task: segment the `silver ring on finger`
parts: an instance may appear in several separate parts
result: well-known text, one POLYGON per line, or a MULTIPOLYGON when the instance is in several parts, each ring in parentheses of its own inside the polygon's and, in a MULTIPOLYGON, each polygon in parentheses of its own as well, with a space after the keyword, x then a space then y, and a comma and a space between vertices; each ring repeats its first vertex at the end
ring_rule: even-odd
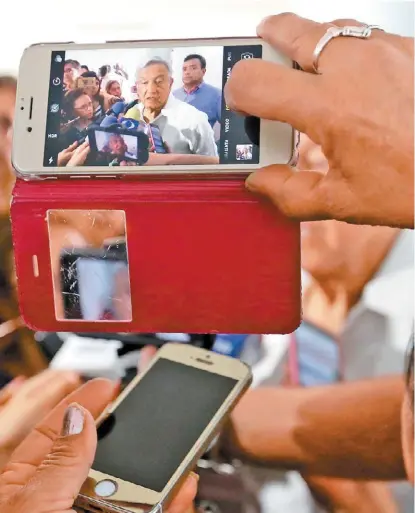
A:
POLYGON ((318 67, 319 58, 329 42, 338 37, 352 37, 360 39, 368 39, 372 35, 372 31, 376 29, 380 29, 380 27, 373 25, 367 25, 363 26, 351 26, 339 27, 335 26, 329 27, 325 33, 318 42, 313 53, 313 69, 315 73, 320 74, 318 67))

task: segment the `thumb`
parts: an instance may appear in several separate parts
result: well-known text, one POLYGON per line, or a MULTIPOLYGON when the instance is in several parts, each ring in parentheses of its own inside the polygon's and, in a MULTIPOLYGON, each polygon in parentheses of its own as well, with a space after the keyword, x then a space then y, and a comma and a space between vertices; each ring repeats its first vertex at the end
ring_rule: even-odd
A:
POLYGON ((138 372, 141 373, 145 371, 153 358, 154 358, 157 353, 157 348, 153 346, 149 345, 148 345, 141 349, 139 358, 138 367, 138 372))
POLYGON ((23 490, 23 494, 27 494, 27 499, 32 505, 32 510, 40 513, 52 511, 57 512, 66 512, 70 510, 87 476, 94 459, 97 441, 97 433, 94 421, 90 413, 77 404, 72 404, 66 410, 63 424, 61 437, 57 438, 53 445, 51 450, 38 468, 28 484, 23 490))
POLYGON ((298 171, 286 165, 272 165, 251 174, 246 181, 246 186, 251 192, 261 194, 269 199, 287 216, 301 221, 325 219, 330 216, 329 207, 334 198, 329 198, 326 175, 312 171, 298 171))

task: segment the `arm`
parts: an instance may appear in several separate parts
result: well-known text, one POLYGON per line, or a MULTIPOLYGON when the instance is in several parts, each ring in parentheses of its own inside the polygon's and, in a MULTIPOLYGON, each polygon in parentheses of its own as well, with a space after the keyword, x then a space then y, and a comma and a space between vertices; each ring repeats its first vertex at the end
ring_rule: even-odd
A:
POLYGON ((204 155, 212 157, 218 157, 218 153, 217 148, 215 141, 214 132, 209 122, 206 114, 200 112, 200 116, 196 125, 192 130, 194 135, 193 146, 193 153, 200 155, 204 155))
POLYGON ((404 383, 401 377, 386 377, 366 381, 305 389, 293 388, 267 388, 250 391, 241 401, 232 416, 232 427, 224 438, 233 453, 255 461, 297 469, 305 473, 356 479, 391 480, 406 478, 403 463, 400 430, 400 412, 404 394, 404 383))

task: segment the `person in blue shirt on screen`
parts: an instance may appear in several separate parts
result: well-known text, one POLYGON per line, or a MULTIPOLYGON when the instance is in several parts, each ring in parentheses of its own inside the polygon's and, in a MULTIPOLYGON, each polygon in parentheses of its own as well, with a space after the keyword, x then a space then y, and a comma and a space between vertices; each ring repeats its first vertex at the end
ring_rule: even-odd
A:
POLYGON ((207 114, 209 122, 213 129, 215 123, 220 123, 221 118, 222 92, 221 90, 203 81, 206 73, 206 60, 202 55, 196 54, 189 54, 184 60, 182 70, 182 76, 183 86, 174 92, 174 96, 178 99, 187 103, 193 106, 199 110, 207 114))

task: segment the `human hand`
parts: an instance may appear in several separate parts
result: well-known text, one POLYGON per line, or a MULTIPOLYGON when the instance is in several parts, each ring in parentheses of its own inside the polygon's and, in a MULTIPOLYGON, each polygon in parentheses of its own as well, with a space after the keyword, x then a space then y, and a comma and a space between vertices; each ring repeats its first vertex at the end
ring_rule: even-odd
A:
POLYGON ((2 407, 6 405, 13 397, 21 387, 24 383, 26 379, 24 376, 18 376, 8 383, 7 385, 0 389, 0 412, 2 407))
POLYGON ((120 101, 120 98, 116 96, 107 94, 106 96, 106 100, 108 101, 109 106, 111 106, 120 101))
POLYGON ((330 26, 358 25, 354 20, 338 20, 330 24, 321 24, 290 14, 267 17, 258 28, 259 36, 298 63, 305 71, 295 70, 258 59, 243 60, 235 65, 226 87, 226 103, 234 110, 267 119, 287 122, 321 146, 329 164, 329 169, 325 175, 311 171, 295 171, 287 165, 272 165, 249 176, 246 183, 249 190, 267 196, 284 214, 300 220, 311 220, 332 218, 358 224, 378 224, 402 227, 414 227, 413 122, 414 99, 413 86, 413 38, 406 38, 374 30, 370 38, 364 41, 349 37, 339 37, 329 43, 322 52, 319 62, 319 75, 310 73, 316 44, 330 26))
POLYGON ((89 143, 90 142, 86 141, 83 143, 73 151, 72 155, 68 161, 66 165, 67 166, 82 166, 85 162, 87 157, 90 152, 90 148, 89 143))
MULTIPOLYGON (((112 382, 102 379, 95 379, 82 386, 61 402, 30 434, 14 453, 9 463, 0 477, 0 513, 66 513, 70 511, 82 485, 86 479, 95 454, 97 435, 94 419, 98 418, 115 396, 117 389, 112 382)), ((168 509, 168 513, 185 513, 191 505, 197 490, 197 480, 192 473, 187 479, 168 509)))
POLYGON ((58 155, 57 160, 57 164, 59 167, 66 166, 69 161, 73 155, 74 151, 78 145, 78 141, 76 141, 67 148, 61 151, 58 155))
POLYGON ((27 380, 21 378, 13 381, 3 390, 0 399, 0 473, 13 452, 31 431, 37 423, 43 419, 58 403, 79 386, 81 380, 74 372, 62 372, 47 370, 27 380))

